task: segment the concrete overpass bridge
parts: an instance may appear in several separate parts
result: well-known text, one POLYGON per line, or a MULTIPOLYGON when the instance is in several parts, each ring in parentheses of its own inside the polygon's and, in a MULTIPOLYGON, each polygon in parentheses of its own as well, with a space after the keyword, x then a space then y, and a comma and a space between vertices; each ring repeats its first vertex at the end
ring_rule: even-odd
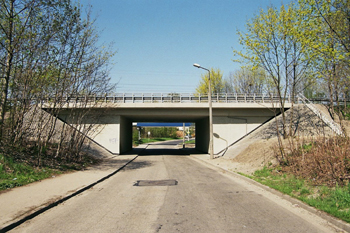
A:
MULTIPOLYGON (((79 123, 72 116, 72 112, 76 112, 89 110, 83 122, 79 124, 96 125, 98 129, 90 133, 90 137, 109 151, 115 154, 121 154, 126 152, 132 148, 132 122, 188 122, 195 123, 196 145, 196 149, 207 153, 209 146, 209 121, 208 96, 198 96, 191 94, 120 94, 113 96, 81 96, 62 98, 65 102, 61 107, 58 113, 59 118, 69 124, 74 125, 79 123)), ((212 98, 213 114, 213 132, 220 137, 214 139, 214 153, 217 153, 258 127, 273 117, 280 111, 277 97, 268 95, 242 94, 213 94, 212 98)), ((49 110, 52 107, 49 98, 43 107, 49 110)), ((285 108, 289 108, 291 104, 290 98, 286 98, 285 108)))

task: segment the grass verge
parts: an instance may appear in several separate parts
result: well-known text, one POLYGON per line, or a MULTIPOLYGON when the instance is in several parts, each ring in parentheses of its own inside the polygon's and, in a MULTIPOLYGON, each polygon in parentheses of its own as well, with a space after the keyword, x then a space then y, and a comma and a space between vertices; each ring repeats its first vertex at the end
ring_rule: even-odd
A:
POLYGON ((0 191, 16 187, 21 186, 37 181, 42 180, 55 175, 63 173, 58 170, 45 167, 39 168, 35 168, 27 164, 14 161, 12 158, 8 158, 0 154, 0 191))
POLYGON ((176 140, 176 138, 167 138, 163 137, 165 138, 152 138, 146 139, 148 138, 142 139, 139 141, 134 142, 135 145, 138 145, 146 143, 159 142, 163 141, 176 140))
POLYGON ((283 173, 277 168, 268 168, 264 167, 262 170, 258 170, 252 175, 248 177, 260 183, 275 189, 283 193, 298 199, 318 209, 328 213, 333 216, 350 223, 350 183, 345 186, 341 187, 337 185, 335 187, 319 186, 312 185, 309 181, 297 178, 294 176, 283 173))
POLYGON ((195 144, 195 140, 188 140, 190 141, 185 140, 185 144, 195 144))

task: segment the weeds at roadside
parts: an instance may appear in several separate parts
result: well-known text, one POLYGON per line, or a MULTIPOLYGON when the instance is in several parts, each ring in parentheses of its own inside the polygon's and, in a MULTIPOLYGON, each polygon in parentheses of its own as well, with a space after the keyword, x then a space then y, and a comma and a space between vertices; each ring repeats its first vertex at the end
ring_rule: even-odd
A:
POLYGON ((248 176, 258 182, 275 189, 285 194, 287 194, 300 200, 318 209, 328 213, 349 223, 350 223, 350 184, 343 186, 336 185, 335 187, 319 186, 314 186, 311 182, 301 178, 297 178, 293 175, 287 174, 283 172, 278 168, 270 168, 264 167, 263 169, 256 171, 253 175, 248 176))
POLYGON ((40 180, 62 173, 62 172, 52 169, 46 167, 40 168, 35 168, 31 166, 24 163, 19 163, 15 161, 11 158, 7 158, 0 154, 0 190, 4 190, 16 187, 21 186, 40 180))
POLYGON ((324 184, 328 186, 333 187, 337 184, 341 186, 345 185, 349 182, 350 176, 350 139, 346 137, 335 137, 331 138, 320 138, 306 143, 302 140, 292 140, 287 150, 289 153, 283 158, 276 153, 276 157, 280 163, 282 169, 285 173, 292 174, 297 177, 312 181, 316 185, 322 185, 324 184))
POLYGON ((3 149, 0 155, 0 191, 24 185, 41 180, 67 172, 75 170, 83 170, 89 165, 98 163, 100 161, 91 157, 84 153, 80 161, 68 160, 63 157, 55 157, 54 148, 53 146, 46 147, 44 153, 40 156, 41 166, 38 166, 37 160, 39 156, 35 155, 35 149, 36 149, 27 144, 27 147, 23 147, 12 150, 12 154, 5 153, 3 149))

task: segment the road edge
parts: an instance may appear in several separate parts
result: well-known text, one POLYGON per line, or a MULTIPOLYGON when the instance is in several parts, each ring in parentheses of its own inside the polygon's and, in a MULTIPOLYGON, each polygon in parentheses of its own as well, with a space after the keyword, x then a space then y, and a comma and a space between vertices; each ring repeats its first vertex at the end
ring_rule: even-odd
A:
POLYGON ((194 156, 189 156, 189 158, 205 165, 209 167, 214 168, 223 172, 230 173, 230 175, 234 176, 245 181, 249 183, 257 186, 287 201, 288 201, 294 205, 297 205, 305 210, 310 212, 310 213, 314 214, 337 227, 347 232, 350 232, 350 224, 347 223, 337 218, 332 216, 327 213, 317 209, 303 202, 288 195, 284 194, 279 191, 264 185, 254 180, 247 177, 213 164, 201 159, 194 156))
POLYGON ((106 180, 116 174, 123 169, 129 164, 135 160, 139 155, 136 155, 135 157, 114 171, 107 175, 90 184, 70 194, 60 198, 52 203, 44 205, 44 206, 26 216, 22 217, 18 220, 0 229, 0 233, 8 232, 9 231, 17 227, 27 221, 34 218, 39 215, 68 200, 90 189, 96 185, 106 180))

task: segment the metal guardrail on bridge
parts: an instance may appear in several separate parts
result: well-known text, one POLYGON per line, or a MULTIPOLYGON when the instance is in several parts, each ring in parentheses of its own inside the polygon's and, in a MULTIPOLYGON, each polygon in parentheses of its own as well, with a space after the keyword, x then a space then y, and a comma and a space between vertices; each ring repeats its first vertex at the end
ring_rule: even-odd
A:
MULTIPOLYGON (((100 102, 113 103, 208 103, 208 95, 185 94, 153 93, 121 93, 119 94, 115 94, 112 96, 107 95, 101 96, 68 96, 60 98, 61 102, 74 103, 100 102)), ((227 93, 223 94, 212 94, 212 102, 215 103, 278 103, 280 98, 276 95, 264 94, 252 94, 227 93)), ((54 98, 48 98, 43 102, 53 102, 58 100, 54 98)), ((285 100, 286 103, 290 103, 292 101, 289 95, 285 100)))

